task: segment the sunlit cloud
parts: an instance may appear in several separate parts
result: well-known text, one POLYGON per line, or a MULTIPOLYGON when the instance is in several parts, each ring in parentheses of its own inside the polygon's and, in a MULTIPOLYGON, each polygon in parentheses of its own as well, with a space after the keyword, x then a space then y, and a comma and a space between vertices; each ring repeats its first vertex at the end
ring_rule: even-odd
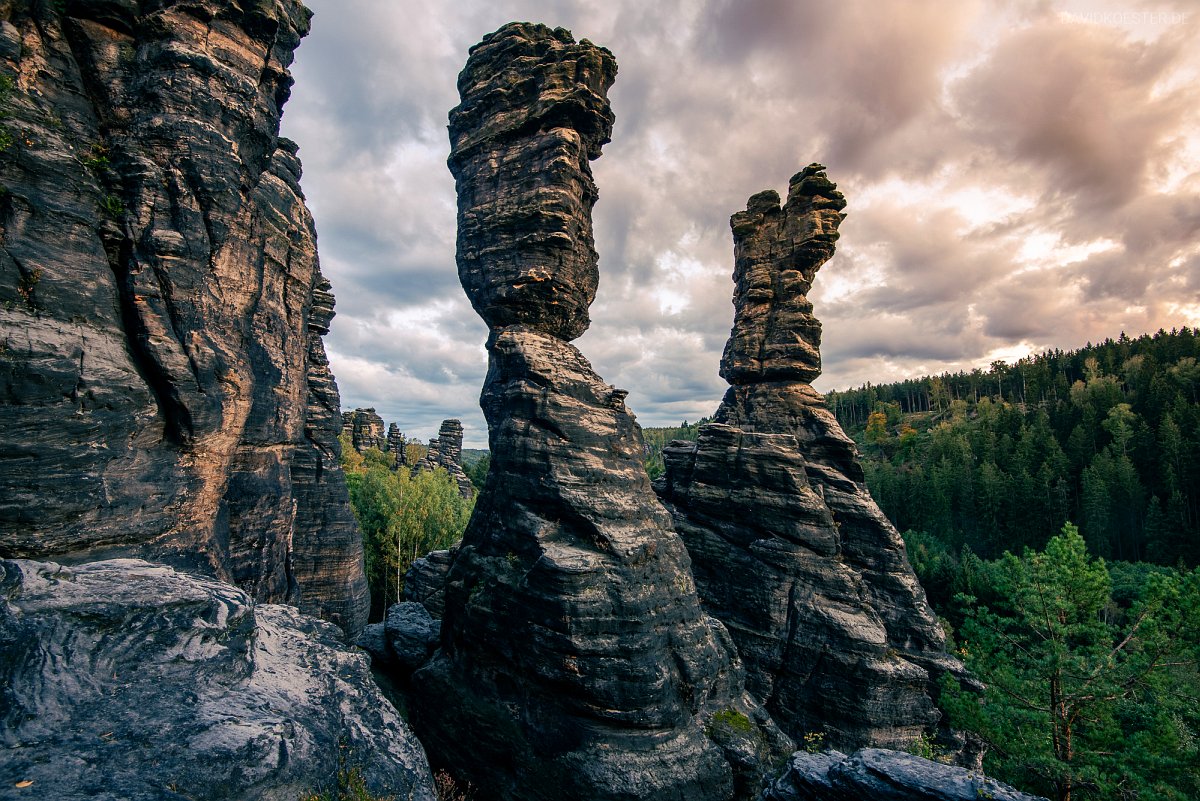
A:
POLYGON ((371 405, 412 436, 431 437, 444 416, 464 419, 468 446, 487 442, 477 400, 486 366, 486 329, 461 294, 454 261, 455 191, 447 169, 446 113, 457 101, 455 80, 471 44, 510 19, 527 19, 565 27, 614 51, 621 69, 610 95, 617 118, 613 139, 593 168, 600 193, 594 220, 602 275, 590 330, 576 343, 605 379, 630 391, 628 402, 643 425, 672 424, 710 414, 725 388, 716 371, 732 319, 732 242, 727 219, 763 188, 785 191, 788 177, 813 160, 824 163, 849 200, 838 253, 820 272, 810 296, 824 325, 821 391, 975 367, 1041 350, 1200 322, 1200 14, 1188 0, 922 0, 894 5, 858 0, 827 4, 772 0, 540 0, 466 0, 451 7, 408 0, 311 0, 314 30, 298 52, 283 132, 300 143, 305 191, 317 222, 322 265, 339 300, 327 344, 346 408, 371 405))

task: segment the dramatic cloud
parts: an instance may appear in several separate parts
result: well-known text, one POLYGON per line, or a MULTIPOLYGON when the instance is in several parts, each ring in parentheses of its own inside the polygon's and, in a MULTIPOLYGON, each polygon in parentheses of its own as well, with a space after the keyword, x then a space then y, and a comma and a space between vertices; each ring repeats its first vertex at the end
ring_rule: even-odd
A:
POLYGON ((454 262, 455 197, 446 159, 445 115, 457 102, 455 79, 472 44, 510 19, 558 24, 613 50, 621 69, 610 96, 618 118, 612 142, 593 166, 600 192, 595 223, 602 277, 591 329, 577 343, 606 379, 630 391, 629 403, 646 425, 671 424, 711 413, 725 387, 716 370, 732 317, 730 216, 761 188, 785 189, 788 177, 812 160, 826 164, 850 201, 838 254, 821 272, 811 296, 825 329, 823 390, 965 368, 1118 335, 1200 323, 1200 14, 1185 0, 993 0, 811 3, 794 0, 580 0, 467 0, 450 6, 403 0, 307 0, 317 15, 292 71, 297 80, 283 132, 300 142, 305 186, 318 226, 323 269, 335 286, 339 313, 327 342, 346 408, 370 405, 411 435, 430 437, 444 416, 464 419, 468 445, 485 445, 486 431, 476 403, 486 367, 483 327, 459 289, 454 262))

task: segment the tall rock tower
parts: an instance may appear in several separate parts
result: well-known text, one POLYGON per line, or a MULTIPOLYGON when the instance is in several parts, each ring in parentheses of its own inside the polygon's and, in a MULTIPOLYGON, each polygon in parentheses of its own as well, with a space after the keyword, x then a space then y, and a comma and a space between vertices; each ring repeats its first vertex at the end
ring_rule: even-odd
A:
POLYGON ((692 557, 694 573, 706 609, 726 624, 745 662, 748 688, 792 737, 820 732, 830 744, 845 748, 871 745, 905 747, 932 729, 940 717, 931 699, 937 679, 944 671, 962 672, 962 666, 945 653, 944 636, 908 562, 901 537, 869 496, 855 448, 810 382, 820 374, 820 325, 806 296, 820 267, 833 255, 846 200, 815 163, 792 178, 784 204, 774 190, 757 194, 731 220, 735 246, 734 325, 721 362, 721 374, 731 384, 711 424, 701 428, 697 442, 675 442, 664 451, 666 473, 658 488, 692 557))
POLYGON ((685 549, 643 471, 641 431, 624 405, 625 392, 605 384, 570 341, 585 331, 598 280, 590 213, 597 196, 588 163, 608 140, 614 119, 605 96, 617 73, 612 54, 561 29, 514 22, 483 38, 458 79, 462 103, 450 113, 451 169, 457 181, 459 204, 458 266, 463 288, 489 327, 489 370, 480 400, 489 426, 492 467, 446 581, 441 651, 413 675, 415 726, 435 759, 475 773, 499 797, 517 799, 724 799, 757 791, 757 770, 788 746, 742 689, 742 677, 724 628, 701 611, 685 549))

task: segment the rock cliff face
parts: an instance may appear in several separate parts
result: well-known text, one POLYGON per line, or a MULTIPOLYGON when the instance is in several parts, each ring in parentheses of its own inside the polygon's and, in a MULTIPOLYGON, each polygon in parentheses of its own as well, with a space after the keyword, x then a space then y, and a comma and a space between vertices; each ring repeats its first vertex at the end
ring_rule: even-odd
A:
POLYGON ((963 669, 945 653, 943 634, 908 563, 901 538, 869 496, 854 446, 809 383, 820 373, 820 326, 806 297, 818 268, 832 256, 845 201, 819 165, 812 165, 792 178, 785 204, 773 190, 757 194, 731 221, 735 243, 735 322, 721 363, 721 375, 732 383, 711 425, 702 427, 697 442, 675 442, 664 451, 666 473, 658 488, 692 557, 695 577, 706 608, 726 624, 745 662, 749 688, 790 736, 820 733, 837 746, 907 745, 934 727, 940 717, 930 698, 942 671, 963 669))
POLYGON ((413 722, 434 759, 463 770, 502 799, 723 799, 757 792, 758 770, 785 742, 769 742, 768 719, 742 691, 740 670, 723 627, 702 613, 690 574, 688 556, 641 468, 641 432, 624 403, 625 392, 605 384, 568 340, 582 333, 598 279, 589 213, 597 196, 588 164, 608 139, 613 119, 605 95, 617 71, 611 54, 560 29, 514 22, 475 45, 458 82, 463 103, 451 112, 451 167, 459 192, 458 272, 471 302, 489 325, 489 371, 480 401, 489 425, 492 467, 445 583, 440 651, 413 675, 413 722))
POLYGON ((445 469, 458 486, 460 495, 464 498, 470 498, 474 492, 471 482, 462 467, 462 450, 463 428, 461 421, 454 419, 447 419, 441 424, 438 437, 430 441, 429 448, 424 459, 418 462, 415 468, 417 472, 439 468, 445 469))
POLYGON ((248 595, 230 585, 123 558, 72 567, 21 560, 0 561, 0 770, 5 782, 4 798, 106 801, 152 801, 189 798, 236 801, 290 801, 333 790, 339 770, 355 769, 373 792, 390 797, 434 801, 432 780, 422 747, 373 683, 364 655, 346 650, 340 629, 280 605, 253 605, 248 595), (12 785, 32 781, 24 795, 12 785))
POLYGON ((144 556, 235 582, 261 602, 291 602, 356 632, 367 610, 360 538, 351 515, 337 458, 338 396, 320 340, 333 314, 333 298, 318 268, 312 222, 303 202, 295 145, 278 137, 279 112, 289 93, 292 52, 308 29, 309 13, 298 0, 159 2, 153 4, 76 0, 63 4, 14 0, 0 4, 0 184, 0 503, 0 555, 79 561, 114 554, 144 556))

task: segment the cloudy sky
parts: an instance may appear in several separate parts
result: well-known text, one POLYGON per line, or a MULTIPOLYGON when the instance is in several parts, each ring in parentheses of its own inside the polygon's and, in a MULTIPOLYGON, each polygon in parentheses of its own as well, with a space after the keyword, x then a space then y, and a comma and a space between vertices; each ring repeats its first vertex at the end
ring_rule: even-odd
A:
POLYGON ((284 133, 300 143, 306 193, 317 222, 322 265, 338 297, 338 315, 326 342, 345 408, 372 406, 407 433, 428 439, 445 416, 464 419, 468 447, 487 444, 477 399, 486 367, 483 327, 458 285, 454 257, 455 199, 445 126, 469 46, 514 18, 561 26, 614 51, 620 70, 610 96, 617 118, 612 142, 593 166, 601 196, 594 213, 601 282, 590 331, 576 342, 606 380, 630 391, 628 402, 643 425, 673 424, 712 413, 725 388, 716 370, 732 319, 732 242, 727 218, 762 188, 786 191, 788 177, 813 160, 824 163, 849 200, 838 253, 819 274, 811 298, 824 325, 822 391, 972 367, 1118 335, 1200 323, 1200 9, 1192 0, 845 0, 835 3, 801 0, 307 0, 316 17, 292 69, 297 82, 284 116, 284 133))

